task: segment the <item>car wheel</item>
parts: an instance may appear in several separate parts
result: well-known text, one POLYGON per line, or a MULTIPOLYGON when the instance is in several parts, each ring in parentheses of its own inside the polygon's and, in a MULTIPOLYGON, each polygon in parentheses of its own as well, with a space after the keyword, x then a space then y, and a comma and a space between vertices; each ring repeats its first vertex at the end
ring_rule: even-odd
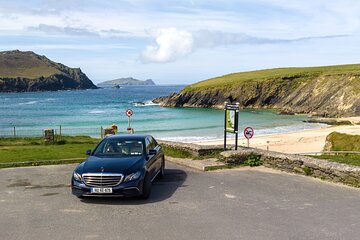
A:
POLYGON ((162 162, 159 174, 158 173, 158 178, 161 179, 164 177, 165 173, 165 160, 163 157, 162 162))
POLYGON ((139 197, 142 199, 147 199, 150 195, 151 191, 151 187, 152 183, 151 182, 150 175, 148 174, 147 173, 144 179, 143 184, 142 195, 139 197))

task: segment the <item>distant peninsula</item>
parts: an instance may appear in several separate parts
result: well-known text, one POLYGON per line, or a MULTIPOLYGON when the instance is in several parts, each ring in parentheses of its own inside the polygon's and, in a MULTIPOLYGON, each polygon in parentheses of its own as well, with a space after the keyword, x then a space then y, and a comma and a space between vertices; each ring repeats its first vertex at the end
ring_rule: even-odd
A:
POLYGON ((125 78, 120 78, 112 80, 102 82, 96 85, 99 87, 113 87, 125 85, 155 85, 155 83, 150 79, 148 79, 144 81, 132 78, 133 77, 129 77, 125 78))
POLYGON ((78 89, 95 89, 97 88, 89 78, 82 72, 80 68, 71 68, 59 63, 54 62, 48 59, 47 57, 38 55, 31 51, 23 51, 15 50, 13 51, 6 51, 0 52, 0 92, 18 92, 41 91, 73 90, 78 89))
POLYGON ((242 108, 277 109, 280 113, 291 114, 299 113, 325 117, 343 117, 360 116, 360 64, 354 64, 352 65, 344 65, 317 67, 291 68, 283 68, 260 70, 256 71, 235 73, 206 80, 185 87, 181 92, 158 98, 152 101, 166 107, 189 107, 212 108, 223 108, 225 101, 232 102, 239 102, 242 108))

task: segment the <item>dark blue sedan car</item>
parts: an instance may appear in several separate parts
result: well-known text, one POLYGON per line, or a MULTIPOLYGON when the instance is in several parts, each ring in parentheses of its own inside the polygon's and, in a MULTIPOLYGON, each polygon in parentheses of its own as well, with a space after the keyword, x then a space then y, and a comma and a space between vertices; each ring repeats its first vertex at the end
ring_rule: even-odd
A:
POLYGON ((165 158, 161 147, 151 135, 113 135, 102 140, 93 151, 89 150, 86 152, 89 156, 87 160, 77 166, 74 171, 71 182, 72 193, 80 198, 86 196, 121 196, 128 197, 139 196, 145 199, 149 197, 151 190, 152 181, 157 177, 163 177, 165 168, 165 158))

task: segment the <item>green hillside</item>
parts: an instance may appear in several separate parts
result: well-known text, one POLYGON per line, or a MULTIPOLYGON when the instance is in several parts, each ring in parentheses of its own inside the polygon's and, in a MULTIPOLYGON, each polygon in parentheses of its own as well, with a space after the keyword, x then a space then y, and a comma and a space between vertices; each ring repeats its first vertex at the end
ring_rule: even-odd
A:
POLYGON ((351 65, 344 65, 317 67, 291 68, 281 68, 235 73, 213 78, 193 84, 184 88, 181 92, 158 98, 153 101, 167 107, 190 107, 223 108, 225 101, 230 102, 238 102, 242 108, 256 108, 275 109, 281 113, 290 114, 301 113, 324 117, 341 117, 360 116, 360 64, 355 64, 351 65))
MULTIPOLYGON (((325 74, 333 75, 335 74, 339 74, 360 73, 360 64, 351 64, 347 65, 324 66, 318 67, 305 67, 280 68, 261 70, 235 73, 213 78, 206 80, 187 86, 182 92, 197 91, 208 90, 223 89, 231 87, 231 88, 235 88, 244 84, 257 82, 272 81, 279 82, 283 80, 289 80, 296 79, 294 89, 303 82, 311 80, 318 76, 325 74)), ((356 81, 354 84, 354 88, 360 92, 360 82, 356 81)))
POLYGON ((71 68, 59 63, 52 61, 46 57, 35 53, 31 51, 24 51, 15 50, 11 51, 0 52, 0 92, 17 92, 40 91, 74 90, 75 89, 95 89, 97 88, 87 76, 82 72, 80 68, 71 68))
POLYGON ((41 77, 48 77, 55 74, 59 74, 60 70, 55 67, 55 65, 50 62, 51 61, 43 56, 36 55, 32 52, 9 51, 0 53, 0 78, 15 78, 20 77, 24 78, 33 79, 41 77))

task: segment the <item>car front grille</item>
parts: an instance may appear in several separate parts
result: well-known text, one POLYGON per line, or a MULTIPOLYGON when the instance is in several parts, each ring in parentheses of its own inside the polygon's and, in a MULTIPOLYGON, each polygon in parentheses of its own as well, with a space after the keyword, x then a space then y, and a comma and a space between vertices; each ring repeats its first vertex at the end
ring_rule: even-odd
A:
POLYGON ((82 177, 84 182, 87 186, 98 187, 110 187, 118 185, 122 182, 124 175, 122 174, 101 173, 100 173, 85 173, 87 174, 83 174, 82 177))

